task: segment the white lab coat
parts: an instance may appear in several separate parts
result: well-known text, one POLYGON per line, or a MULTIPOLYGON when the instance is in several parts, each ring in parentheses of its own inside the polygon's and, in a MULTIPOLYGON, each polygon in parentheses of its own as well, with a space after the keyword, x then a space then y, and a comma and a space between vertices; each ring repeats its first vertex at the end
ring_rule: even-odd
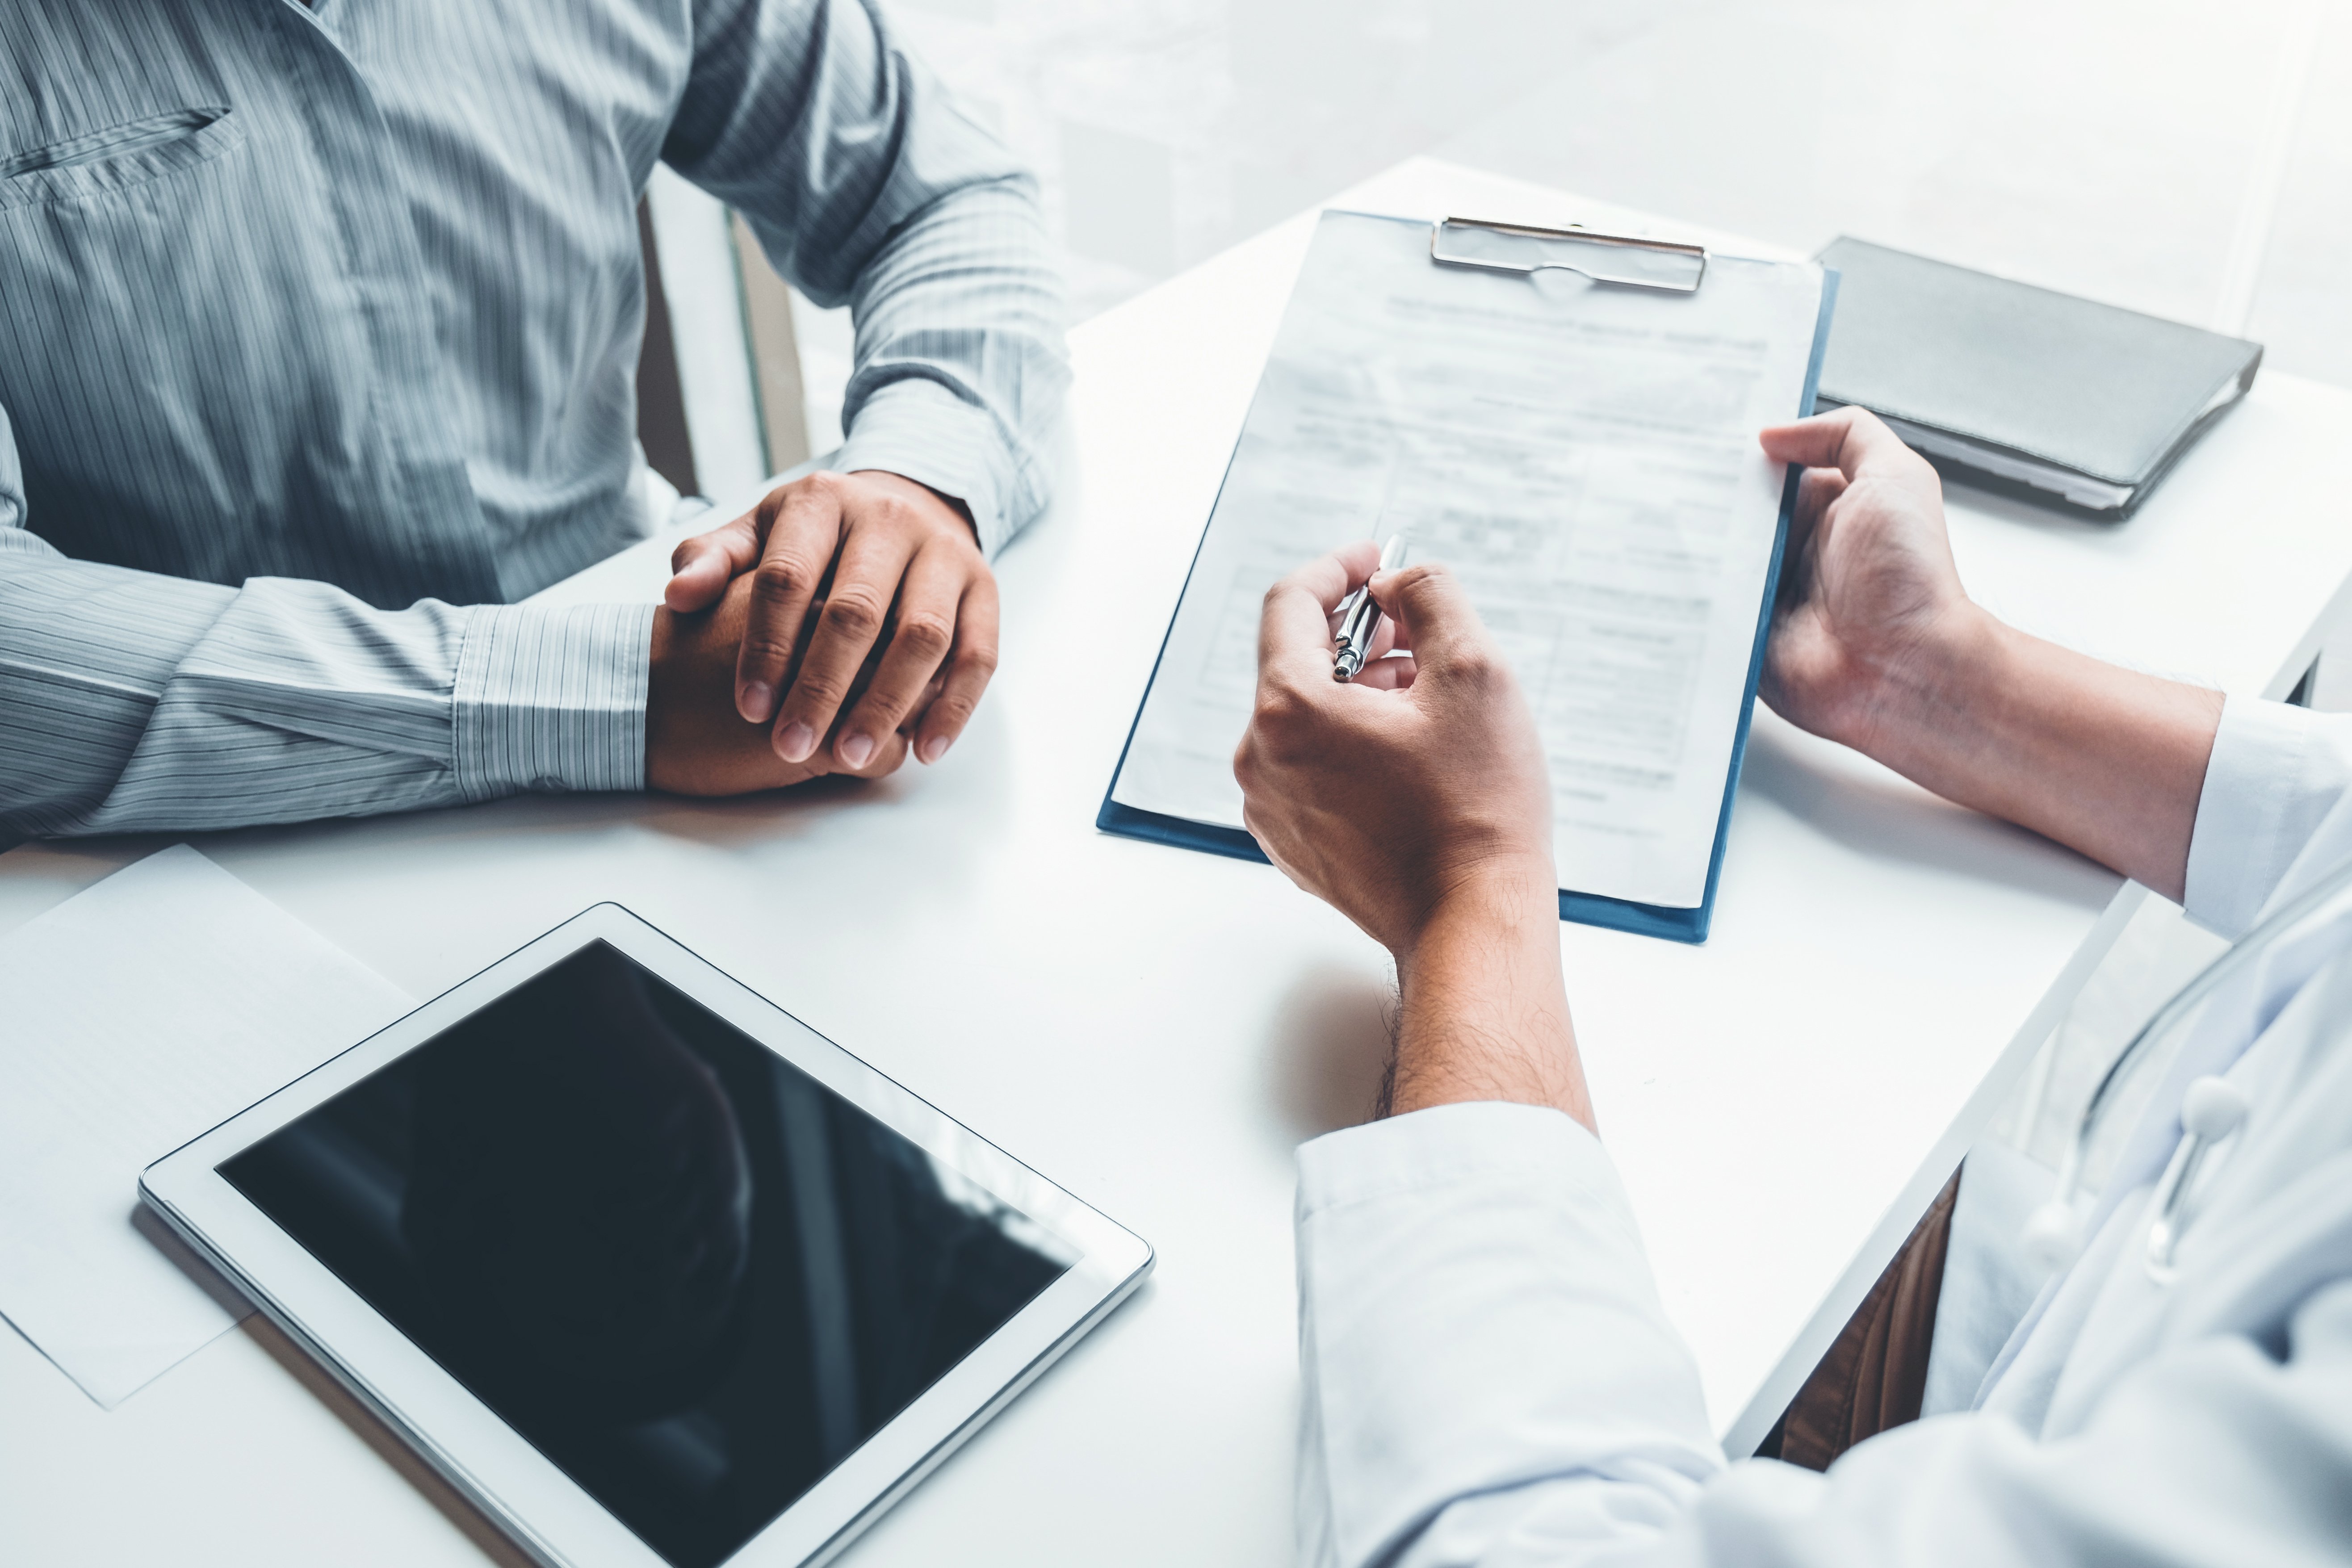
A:
MULTIPOLYGON (((1982 1377, 1972 1408, 1932 1415, 1858 1446, 1823 1476, 1769 1460, 1727 1464, 1708 1426, 1692 1361, 1657 1300, 1633 1219, 1601 1142, 1558 1111, 1496 1103, 1443 1107, 1330 1135, 1301 1149, 1297 1224, 1304 1406, 1297 1487, 1300 1558, 1313 1568, 1550 1568, 1567 1564, 1855 1565, 2119 1563, 2281 1565, 2352 1563, 2352 929, 2273 953, 2210 1006, 2123 1156, 2077 1261, 2045 1286, 1982 1377), (2207 1163, 2170 1285, 2157 1285, 2142 1264, 2149 1194, 2178 1140, 2180 1089, 2201 1072, 2223 1073, 2252 1100, 2245 1125, 2207 1163)), ((2189 914, 2228 935, 2352 855, 2352 719, 2232 700, 2227 705, 2200 804, 2187 879, 2189 914)))

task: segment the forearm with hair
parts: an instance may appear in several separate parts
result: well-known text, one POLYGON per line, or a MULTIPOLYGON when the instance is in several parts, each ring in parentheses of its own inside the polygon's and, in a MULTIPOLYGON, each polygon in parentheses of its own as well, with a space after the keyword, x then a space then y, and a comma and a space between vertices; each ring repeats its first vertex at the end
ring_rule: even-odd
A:
POLYGON ((1402 1114, 1436 1105, 1469 1101, 1508 1101, 1557 1108, 1592 1129, 1596 1123, 1579 1060, 1560 971, 1556 898, 1548 867, 1480 885, 1437 912, 1398 962, 1401 999, 1394 1054, 1382 1097, 1382 1114, 1402 1114))
POLYGON ((2081 852, 2176 900, 2182 896, 2189 845, 2222 704, 2222 693, 2125 669, 2029 636, 1977 611, 1940 656, 1890 679, 1853 744, 1948 799, 2024 826, 2081 852))

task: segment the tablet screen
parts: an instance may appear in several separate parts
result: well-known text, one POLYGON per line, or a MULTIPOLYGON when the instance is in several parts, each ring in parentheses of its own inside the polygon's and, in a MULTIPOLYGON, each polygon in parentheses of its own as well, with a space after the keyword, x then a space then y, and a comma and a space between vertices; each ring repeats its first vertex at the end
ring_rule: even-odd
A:
POLYGON ((1076 1257, 1062 1241, 610 946, 595 942, 221 1165, 223 1176, 672 1565, 698 1568, 725 1560, 1064 1272, 1076 1257))

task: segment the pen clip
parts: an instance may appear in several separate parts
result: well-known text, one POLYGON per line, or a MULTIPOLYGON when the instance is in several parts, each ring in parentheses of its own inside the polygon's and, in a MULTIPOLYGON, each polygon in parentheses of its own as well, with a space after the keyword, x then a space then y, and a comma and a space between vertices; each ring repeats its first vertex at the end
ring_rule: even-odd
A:
MULTIPOLYGON (((1337 611, 1339 626, 1334 658, 1333 679, 1343 684, 1351 681, 1364 668, 1383 612, 1370 595, 1370 579, 1343 597, 1337 611)), ((1400 529, 1385 542, 1374 576, 1402 565, 1409 548, 1407 532, 1400 529)))

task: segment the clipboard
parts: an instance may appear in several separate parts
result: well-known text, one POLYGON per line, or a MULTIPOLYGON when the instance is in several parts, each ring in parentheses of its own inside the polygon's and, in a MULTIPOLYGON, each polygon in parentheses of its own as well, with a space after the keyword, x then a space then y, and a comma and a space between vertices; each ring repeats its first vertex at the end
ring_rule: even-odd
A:
MULTIPOLYGON (((1415 226, 1427 231, 1429 261, 1433 268, 1531 276, 1552 269, 1577 274, 1597 288, 1654 295, 1695 295, 1706 285, 1711 257, 1704 246, 1570 228, 1555 229, 1451 217, 1415 226)), ((1558 895, 1561 920, 1689 943, 1704 942, 1709 929, 1798 489, 1799 470, 1791 467, 1783 476, 1759 604, 1746 650, 1746 670, 1714 822, 1702 896, 1689 907, 1564 889, 1558 895)), ((1098 829, 1153 843, 1265 863, 1267 858, 1246 830, 1124 803, 1116 798, 1190 598, 1266 388, 1262 380, 1187 573, 1186 582, 1097 816, 1098 829)), ((1836 298, 1838 274, 1823 268, 1797 407, 1784 417, 1801 417, 1812 413, 1836 298)), ((1326 212, 1325 220, 1377 216, 1326 212)))

